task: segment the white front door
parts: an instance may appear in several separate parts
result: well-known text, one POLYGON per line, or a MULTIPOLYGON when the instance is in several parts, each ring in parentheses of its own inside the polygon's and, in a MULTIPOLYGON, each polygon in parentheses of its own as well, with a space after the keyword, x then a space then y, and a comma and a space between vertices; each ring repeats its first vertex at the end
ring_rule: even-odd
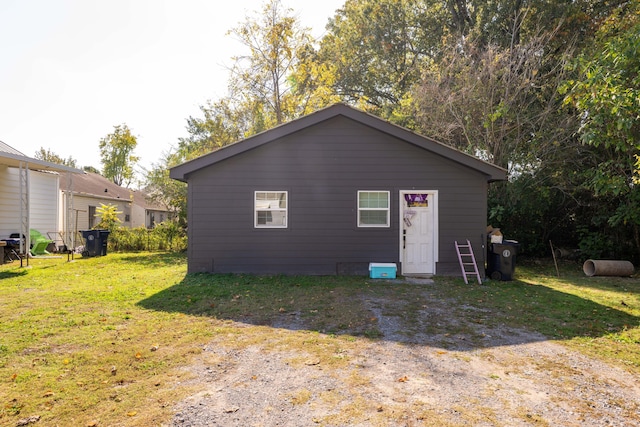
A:
POLYGON ((431 191, 411 191, 400 191, 401 248, 402 274, 435 274, 435 264, 437 260, 437 192, 431 191))

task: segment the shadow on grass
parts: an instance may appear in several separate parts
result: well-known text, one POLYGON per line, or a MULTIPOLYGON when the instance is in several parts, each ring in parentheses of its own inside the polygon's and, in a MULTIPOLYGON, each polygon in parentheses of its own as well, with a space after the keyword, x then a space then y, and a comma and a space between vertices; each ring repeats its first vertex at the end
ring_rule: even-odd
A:
POLYGON ((27 270, 23 269, 21 269, 17 271, 1 271, 0 274, 0 280, 5 279, 18 277, 23 276, 27 274, 27 270))
POLYGON ((621 310, 599 304, 591 300, 540 285, 532 285, 521 281, 505 282, 490 282, 483 286, 465 285, 461 279, 437 278, 433 284, 416 285, 402 281, 377 281, 362 277, 312 277, 191 274, 185 277, 181 282, 137 303, 148 309, 194 315, 294 330, 307 330, 333 334, 346 334, 406 343, 428 345, 453 350, 470 350, 554 339, 571 339, 575 337, 596 338, 638 326, 640 319, 621 310))
POLYGON ((149 268, 171 265, 181 265, 185 263, 186 258, 186 254, 174 252, 160 252, 146 253, 142 252, 140 253, 129 253, 129 255, 122 257, 122 261, 134 264, 140 264, 142 267, 149 268))

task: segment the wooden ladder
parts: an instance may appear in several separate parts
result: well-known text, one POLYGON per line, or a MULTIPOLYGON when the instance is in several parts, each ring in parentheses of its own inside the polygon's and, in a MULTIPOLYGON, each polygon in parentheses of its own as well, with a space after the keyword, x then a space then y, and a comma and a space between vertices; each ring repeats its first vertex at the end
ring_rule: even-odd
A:
POLYGON ((468 239, 465 244, 459 244, 458 241, 455 241, 455 245, 457 254, 465 284, 468 284, 468 276, 472 276, 475 275, 479 284, 482 284, 482 282, 478 269, 472 246, 468 239))

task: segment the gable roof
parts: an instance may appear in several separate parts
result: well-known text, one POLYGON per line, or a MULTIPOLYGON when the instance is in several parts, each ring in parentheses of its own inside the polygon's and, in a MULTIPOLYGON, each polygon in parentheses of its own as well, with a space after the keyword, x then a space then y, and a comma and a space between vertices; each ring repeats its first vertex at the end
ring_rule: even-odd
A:
POLYGON ((82 170, 37 159, 29 157, 0 140, 0 164, 6 165, 12 167, 19 167, 24 164, 29 170, 38 170, 56 172, 69 172, 79 174, 84 174, 82 170))
POLYGON ((339 103, 325 108, 300 118, 239 141, 197 158, 174 167, 170 169, 170 177, 182 181, 186 181, 189 174, 196 171, 288 135, 338 116, 343 116, 436 154, 480 172, 486 175, 489 182, 507 179, 507 171, 504 169, 434 140, 423 136, 370 114, 356 109, 348 105, 339 103))
MULTIPOLYGON (((72 177, 72 192, 76 195, 98 198, 107 201, 120 201, 131 202, 148 210, 168 211, 166 208, 156 203, 151 202, 143 191, 138 190, 134 190, 119 186, 101 175, 87 172, 81 176, 76 176, 72 177)), ((60 181, 60 189, 65 191, 68 189, 69 181, 69 177, 62 177, 60 181)))

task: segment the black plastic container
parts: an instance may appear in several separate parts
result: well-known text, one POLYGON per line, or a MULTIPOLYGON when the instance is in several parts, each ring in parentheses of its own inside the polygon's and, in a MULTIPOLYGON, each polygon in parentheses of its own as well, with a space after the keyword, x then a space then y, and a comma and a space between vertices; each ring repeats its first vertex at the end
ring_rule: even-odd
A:
POLYGON ((491 243, 489 246, 487 268, 487 276, 494 280, 511 281, 515 273, 516 257, 520 244, 515 241, 506 240, 501 243, 491 243))

